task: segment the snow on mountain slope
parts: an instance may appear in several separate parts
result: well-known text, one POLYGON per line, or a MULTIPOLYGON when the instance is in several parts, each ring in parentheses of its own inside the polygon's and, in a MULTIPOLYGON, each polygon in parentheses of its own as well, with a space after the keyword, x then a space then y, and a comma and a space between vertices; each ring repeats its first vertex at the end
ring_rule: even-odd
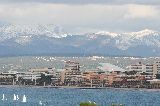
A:
POLYGON ((31 36, 22 36, 18 37, 16 40, 15 38, 15 42, 21 45, 23 45, 28 44, 31 40, 31 36))
MULTIPOLYGON (((68 36, 68 34, 64 32, 62 28, 54 25, 13 25, 9 24, 11 25, 4 25, 0 27, 0 52, 2 47, 3 48, 12 47, 8 49, 10 50, 15 50, 15 55, 17 52, 16 48, 17 50, 22 51, 21 55, 22 54, 28 51, 28 55, 29 54, 31 50, 33 54, 36 53, 41 53, 39 54, 54 52, 59 53, 63 51, 64 52, 77 53, 81 52, 83 54, 84 51, 88 53, 113 54, 119 55, 121 53, 129 53, 133 55, 136 53, 141 53, 139 54, 144 55, 148 52, 147 56, 148 55, 156 54, 160 56, 160 32, 152 30, 147 29, 140 31, 136 32, 132 32, 116 33, 105 31, 100 31, 96 33, 91 33, 79 35, 76 35, 68 36), (145 53, 142 52, 146 51, 145 53), (14 47, 11 46, 14 45, 14 47), (20 49, 22 48, 23 50, 20 49)), ((8 50, 7 48, 5 54, 8 50)), ((12 53, 12 51, 9 52, 12 53)))
MULTIPOLYGON (((113 44, 113 42, 114 40, 114 46, 119 49, 124 51, 125 50, 130 49, 128 48, 139 46, 137 45, 152 46, 160 47, 160 32, 148 29, 144 29, 144 30, 136 32, 118 33, 109 32, 105 31, 101 31, 93 34, 90 34, 89 38, 93 39, 97 39, 97 38, 102 36, 106 36, 106 41, 113 41, 111 42, 109 42, 113 44)), ((102 41, 104 42, 105 39, 103 37, 102 41)))
POLYGON ((115 37, 119 35, 116 33, 104 31, 100 31, 94 34, 99 35, 108 35, 112 37, 115 37))
POLYGON ((158 32, 153 30, 145 29, 144 30, 136 32, 124 33, 121 35, 126 35, 131 36, 137 38, 139 38, 149 35, 155 36, 153 35, 158 35, 158 32))
POLYGON ((124 44, 128 46, 128 47, 125 48, 128 49, 129 47, 133 47, 139 45, 155 46, 157 46, 157 43, 160 43, 160 33, 157 31, 150 30, 148 29, 144 29, 146 30, 138 31, 139 32, 124 33, 121 34, 121 42, 118 44, 116 45, 120 45, 120 46, 124 44))
POLYGON ((49 37, 60 38, 68 36, 66 35, 68 34, 64 33, 62 28, 54 25, 15 25, 9 24, 11 25, 5 25, 1 27, 0 28, 0 41, 2 41, 6 39, 9 39, 14 37, 25 36, 37 36, 44 35, 49 37))

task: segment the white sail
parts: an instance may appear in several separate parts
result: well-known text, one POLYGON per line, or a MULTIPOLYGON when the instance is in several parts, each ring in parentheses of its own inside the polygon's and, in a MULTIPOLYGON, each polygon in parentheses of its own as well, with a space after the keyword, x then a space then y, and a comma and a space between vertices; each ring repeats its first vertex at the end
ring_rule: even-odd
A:
POLYGON ((2 99, 4 102, 5 98, 4 93, 2 99))
POLYGON ((23 101, 24 103, 28 101, 26 101, 26 97, 27 96, 23 95, 22 103, 23 101))
POLYGON ((39 105, 42 105, 42 103, 43 102, 39 101, 39 105))
POLYGON ((13 99, 14 101, 17 100, 17 98, 15 94, 14 95, 13 99))
POLYGON ((16 99, 17 100, 19 100, 19 96, 17 94, 16 99))

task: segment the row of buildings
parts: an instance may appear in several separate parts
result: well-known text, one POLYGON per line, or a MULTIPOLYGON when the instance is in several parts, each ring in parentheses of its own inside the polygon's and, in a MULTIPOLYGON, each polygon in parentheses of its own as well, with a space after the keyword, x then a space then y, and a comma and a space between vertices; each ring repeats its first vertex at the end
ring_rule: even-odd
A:
POLYGON ((160 74, 160 62, 158 61, 156 62, 155 62, 152 64, 144 64, 140 62, 136 64, 131 64, 133 65, 128 66, 128 71, 131 72, 135 72, 141 74, 143 74, 151 78, 155 79, 157 74, 160 74))
POLYGON ((26 72, 9 71, 0 73, 0 84, 3 85, 26 85, 45 86, 49 86, 47 85, 54 86, 66 86, 87 87, 111 87, 140 88, 160 88, 160 62, 156 62, 152 64, 142 64, 140 61, 139 63, 130 65, 127 70, 125 70, 117 66, 107 63, 100 63, 98 68, 93 70, 92 69, 86 70, 82 72, 80 69, 80 65, 78 62, 68 61, 67 61, 63 69, 48 68, 36 69, 30 69, 26 72))

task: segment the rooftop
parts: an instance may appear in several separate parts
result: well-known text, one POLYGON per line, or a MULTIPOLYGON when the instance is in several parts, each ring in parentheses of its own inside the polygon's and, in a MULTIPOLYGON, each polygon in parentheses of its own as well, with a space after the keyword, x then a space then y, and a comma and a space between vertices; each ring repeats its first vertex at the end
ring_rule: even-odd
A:
POLYGON ((101 69, 101 70, 106 72, 106 71, 110 72, 115 71, 119 71, 123 72, 127 71, 119 67, 109 63, 99 63, 99 64, 98 68, 101 69))

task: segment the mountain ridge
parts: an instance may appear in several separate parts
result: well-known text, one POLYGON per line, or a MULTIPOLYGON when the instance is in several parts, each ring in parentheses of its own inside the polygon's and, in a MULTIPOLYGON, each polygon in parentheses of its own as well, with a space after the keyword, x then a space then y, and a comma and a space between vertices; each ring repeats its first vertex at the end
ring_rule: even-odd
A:
POLYGON ((95 54, 110 55, 114 55, 143 56, 160 56, 160 32, 158 31, 147 29, 135 32, 130 32, 118 33, 105 31, 101 31, 94 33, 90 33, 78 35, 70 34, 66 33, 61 27, 53 25, 19 25, 6 25, 0 27, 0 55, 24 55, 29 55, 50 54, 81 54, 85 55, 92 54, 97 55, 95 54))

